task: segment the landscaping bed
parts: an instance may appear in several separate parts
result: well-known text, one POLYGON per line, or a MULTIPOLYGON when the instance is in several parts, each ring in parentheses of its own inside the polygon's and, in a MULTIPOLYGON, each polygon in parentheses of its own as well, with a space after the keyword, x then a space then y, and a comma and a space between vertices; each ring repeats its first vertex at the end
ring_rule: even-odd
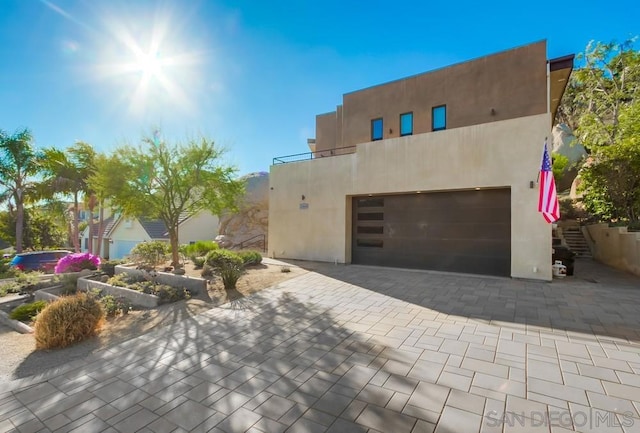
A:
MULTIPOLYGON (((0 324, 0 346, 9 348, 10 356, 3 357, 0 361, 0 381, 26 377, 63 364, 75 359, 84 357, 91 353, 148 332, 159 326, 165 326, 185 320, 214 307, 234 300, 266 288, 275 286, 284 280, 302 275, 308 271, 294 266, 284 267, 291 272, 282 272, 283 266, 276 264, 263 264, 246 268, 245 272, 238 282, 236 290, 231 292, 225 290, 219 277, 213 277, 207 281, 206 288, 188 299, 172 303, 161 304, 155 308, 149 309, 145 308, 128 310, 128 314, 122 314, 107 318, 100 333, 95 337, 85 342, 63 349, 52 351, 36 351, 33 335, 20 334, 0 324)), ((191 279, 201 279, 201 269, 195 269, 192 263, 187 262, 185 266, 185 275, 191 279)))

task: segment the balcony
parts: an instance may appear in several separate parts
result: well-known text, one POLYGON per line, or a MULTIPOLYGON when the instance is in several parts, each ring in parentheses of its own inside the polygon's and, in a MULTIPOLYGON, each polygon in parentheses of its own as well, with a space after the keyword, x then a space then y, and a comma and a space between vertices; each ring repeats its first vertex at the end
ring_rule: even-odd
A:
POLYGON ((276 165, 309 160, 355 153, 356 149, 356 146, 349 146, 347 147, 343 147, 316 151, 276 157, 273 158, 272 165, 276 165))

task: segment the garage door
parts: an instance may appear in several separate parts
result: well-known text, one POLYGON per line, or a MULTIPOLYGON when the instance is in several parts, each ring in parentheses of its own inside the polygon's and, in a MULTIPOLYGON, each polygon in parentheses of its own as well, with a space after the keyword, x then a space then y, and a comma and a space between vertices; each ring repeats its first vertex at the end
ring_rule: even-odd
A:
POLYGON ((509 276, 511 265, 511 207, 510 189, 477 190, 364 197, 353 197, 352 263, 362 264, 493 275, 509 276))
POLYGON ((113 244, 111 252, 110 259, 122 259, 126 256, 130 254, 131 250, 139 243, 143 241, 116 240, 113 244))

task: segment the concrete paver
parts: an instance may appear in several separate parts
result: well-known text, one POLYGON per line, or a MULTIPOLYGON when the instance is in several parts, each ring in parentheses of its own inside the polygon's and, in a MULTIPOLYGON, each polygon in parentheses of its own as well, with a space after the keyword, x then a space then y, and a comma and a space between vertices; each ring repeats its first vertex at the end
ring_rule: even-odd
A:
POLYGON ((42 375, 0 384, 0 432, 17 431, 175 432, 182 431, 241 432, 496 432, 639 431, 640 420, 640 280, 590 262, 577 261, 575 277, 550 283, 366 267, 300 263, 314 271, 249 297, 213 309, 191 319, 149 333, 42 375))

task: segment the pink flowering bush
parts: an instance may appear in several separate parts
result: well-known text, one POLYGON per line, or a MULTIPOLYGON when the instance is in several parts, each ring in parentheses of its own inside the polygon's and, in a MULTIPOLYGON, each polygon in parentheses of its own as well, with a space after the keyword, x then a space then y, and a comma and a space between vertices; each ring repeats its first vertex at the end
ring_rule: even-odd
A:
POLYGON ((62 258, 58 261, 54 271, 57 274, 61 273, 78 272, 84 269, 96 270, 100 264, 100 259, 98 256, 88 253, 73 253, 62 258))

